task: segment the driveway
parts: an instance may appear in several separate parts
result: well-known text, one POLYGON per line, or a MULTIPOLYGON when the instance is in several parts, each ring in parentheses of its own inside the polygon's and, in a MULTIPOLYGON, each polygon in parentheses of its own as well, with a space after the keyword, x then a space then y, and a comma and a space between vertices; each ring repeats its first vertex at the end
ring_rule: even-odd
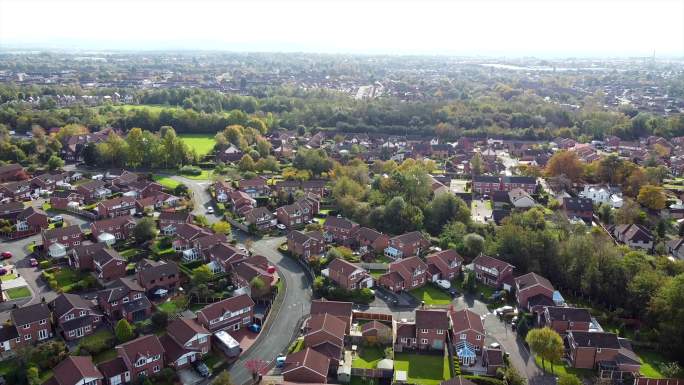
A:
POLYGON ((491 207, 488 202, 482 199, 477 200, 473 200, 471 207, 471 216, 474 221, 478 222, 485 223, 487 219, 492 217, 492 211, 491 207))
POLYGON ((171 176, 171 178, 186 185, 191 192, 194 206, 192 214, 205 216, 210 224, 220 221, 222 218, 214 214, 209 214, 206 212, 207 208, 213 205, 211 196, 208 191, 211 181, 207 180, 195 180, 176 175, 171 176))
POLYGON ((285 241, 285 237, 277 237, 275 238, 267 238, 254 242, 252 249, 253 253, 265 256, 269 261, 278 267, 278 273, 285 283, 285 294, 282 304, 279 309, 272 309, 266 325, 250 349, 243 353, 237 361, 233 364, 229 370, 232 382, 239 385, 251 381, 251 375, 245 367, 245 363, 250 360, 258 359, 270 362, 289 347, 291 340, 299 333, 299 322, 304 316, 309 314, 312 296, 310 287, 312 283, 300 265, 293 259, 283 256, 277 249, 279 245, 285 241))

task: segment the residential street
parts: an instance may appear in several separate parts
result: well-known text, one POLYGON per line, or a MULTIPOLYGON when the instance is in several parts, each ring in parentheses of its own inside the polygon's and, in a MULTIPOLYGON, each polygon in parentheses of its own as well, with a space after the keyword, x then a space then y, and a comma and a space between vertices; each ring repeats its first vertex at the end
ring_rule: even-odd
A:
POLYGON ((171 178, 186 185, 191 192, 194 204, 194 207, 192 213, 195 215, 201 215, 205 216, 210 224, 220 221, 221 217, 214 214, 208 214, 206 211, 212 204, 211 196, 208 191, 208 188, 211 182, 207 180, 195 180, 175 175, 170 177, 171 178))

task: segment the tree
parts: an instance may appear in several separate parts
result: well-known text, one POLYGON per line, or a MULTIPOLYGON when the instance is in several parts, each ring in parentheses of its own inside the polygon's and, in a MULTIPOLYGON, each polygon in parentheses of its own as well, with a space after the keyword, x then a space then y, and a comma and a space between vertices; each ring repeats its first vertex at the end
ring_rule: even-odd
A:
POLYGON ((212 383, 212 385, 232 385, 230 378, 230 376, 227 370, 223 370, 222 372, 218 374, 212 383))
POLYGON ((503 371, 503 376, 504 384, 509 385, 527 385, 527 379, 521 375, 513 365, 508 365, 503 371))
POLYGON ((468 256, 472 258, 480 254, 484 249, 484 238, 478 234, 474 233, 471 233, 466 235, 463 239, 465 250, 468 256))
POLYGON ((642 211, 640 205, 633 200, 629 199, 625 199, 622 206, 616 211, 615 217, 616 223, 621 224, 632 224, 639 223, 642 215, 642 211))
POLYGON ((151 317, 151 321, 156 330, 162 330, 167 325, 168 321, 168 315, 166 312, 160 311, 156 311, 158 312, 153 313, 151 317))
POLYGON ((661 363, 659 369, 662 375, 666 378, 679 378, 683 374, 681 366, 675 361, 671 362, 661 363))
POLYGON ((581 385, 583 384, 582 380, 575 375, 570 373, 565 373, 567 374, 561 374, 557 382, 557 385, 581 385))
POLYGON ((193 273, 192 277, 193 282, 197 284, 205 284, 210 281, 213 277, 213 273, 210 268, 206 265, 202 265, 192 270, 192 274, 193 273))
POLYGON ((155 221, 149 217, 145 217, 138 222, 133 229, 133 235, 137 243, 142 243, 146 242, 155 238, 157 234, 157 229, 155 221))
POLYGON ((563 175, 570 179, 573 183, 579 181, 583 173, 583 167, 575 152, 563 150, 555 153, 548 161, 546 169, 546 174, 549 176, 559 176, 563 175))
POLYGON ((452 220, 466 224, 470 223, 471 215, 470 210, 462 199, 451 194, 440 194, 435 196, 425 210, 425 217, 426 227, 429 232, 433 234, 437 234, 441 232, 445 224, 452 220))
POLYGON ((545 361, 549 360, 552 364, 551 370, 553 374, 553 363, 558 361, 562 357, 564 349, 563 341, 559 334, 548 327, 540 328, 529 331, 525 340, 534 354, 538 355, 542 361, 542 367, 545 371, 545 361))
POLYGON ((185 184, 181 183, 174 188, 174 195, 181 197, 183 196, 187 196, 188 194, 188 188, 185 184))
POLYGON ((651 185, 646 185, 640 188, 637 201, 644 206, 651 209, 655 210, 659 210, 664 208, 666 203, 666 196, 664 192, 662 187, 651 185))
POLYGON ((249 154, 245 154, 240 160, 238 164, 238 166, 239 170, 244 172, 249 171, 254 171, 256 167, 255 163, 253 159, 249 154))
POLYGON ((223 221, 219 221, 211 225, 213 231, 216 233, 229 235, 231 232, 231 225, 229 222, 223 221))
POLYGON ((47 166, 50 171, 52 171, 60 169, 64 166, 65 162, 61 158, 56 155, 51 155, 47 163, 47 166))
POLYGON ((115 329, 115 335, 119 343, 123 343, 128 341, 134 338, 134 332, 133 328, 127 320, 124 318, 117 322, 115 329))
POLYGON ((651 298, 650 309, 650 315, 657 320, 661 337, 662 346, 669 350, 674 357, 684 357, 684 331, 682 327, 684 324, 684 273, 680 273, 661 286, 655 296, 651 298))
POLYGON ((481 156, 480 153, 475 153, 475 154, 471 159, 470 163, 471 171, 472 175, 473 175, 477 176, 482 174, 483 170, 483 161, 481 156))

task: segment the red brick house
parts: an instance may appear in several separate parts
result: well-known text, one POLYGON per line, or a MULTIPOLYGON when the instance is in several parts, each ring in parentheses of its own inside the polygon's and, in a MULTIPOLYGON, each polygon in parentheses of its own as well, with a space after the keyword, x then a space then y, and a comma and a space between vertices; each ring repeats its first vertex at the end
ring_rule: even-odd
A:
POLYGON ((540 325, 547 326, 551 328, 560 334, 563 335, 570 331, 581 331, 588 332, 592 322, 591 315, 588 310, 583 308, 549 306, 545 307, 544 311, 538 314, 538 319, 537 323, 540 325))
POLYGON ((180 252, 192 248, 195 240, 202 237, 214 234, 213 232, 208 229, 193 224, 183 223, 175 225, 175 236, 172 242, 173 247, 175 251, 180 252))
POLYGON ((54 367, 53 376, 45 385, 105 385, 104 377, 98 368, 93 363, 91 356, 69 356, 54 367))
POLYGON ((256 207, 245 214, 245 223, 249 226, 253 226, 259 230, 267 230, 275 226, 276 222, 275 217, 272 212, 265 207, 256 207))
POLYGON ((456 311, 453 310, 448 313, 451 320, 452 328, 452 343, 461 363, 467 365, 474 364, 475 359, 469 352, 480 354, 484 348, 485 338, 485 329, 481 317, 476 313, 468 309, 456 311))
POLYGON ((16 341, 16 346, 24 346, 46 340, 53 337, 53 333, 51 323, 51 315, 48 307, 44 302, 19 308, 10 311, 10 320, 17 330, 18 335, 16 341))
POLYGON ((135 220, 131 216, 125 215, 127 216, 117 216, 112 218, 99 220, 92 223, 91 226, 91 231, 93 239, 97 241, 101 235, 105 233, 113 235, 116 240, 123 240, 128 238, 132 235, 132 231, 136 224, 135 220))
POLYGON ((247 259, 248 257, 245 253, 239 250, 232 245, 224 242, 224 243, 215 244, 208 249, 204 251, 205 260, 208 260, 212 262, 217 266, 219 271, 224 272, 230 272, 233 265, 238 263, 247 259))
POLYGON ((328 264, 327 268, 322 271, 322 274, 327 277, 341 287, 347 290, 354 290, 364 288, 369 288, 373 287, 373 279, 369 273, 364 269, 349 262, 343 259, 337 258, 328 264))
POLYGON ((425 285, 428 279, 428 266, 424 261, 417 257, 410 257, 389 264, 388 273, 382 275, 379 279, 379 284, 395 292, 408 291, 425 285))
POLYGON ((488 194, 495 191, 501 191, 502 188, 500 178, 497 176, 477 175, 479 176, 473 176, 473 181, 472 179, 473 186, 472 190, 480 194, 488 194))
POLYGON ((271 272, 269 270, 274 268, 264 256, 256 255, 244 259, 237 263, 231 264, 231 274, 232 282, 239 288, 248 288, 251 297, 255 297, 269 293, 271 288, 277 284, 278 276, 275 271, 271 272), (253 287, 252 283, 255 278, 260 279, 265 285, 265 289, 257 290, 253 287))
POLYGON ((323 384, 327 383, 327 377, 330 366, 330 359, 325 355, 310 348, 306 348, 298 352, 290 354, 286 357, 282 372, 283 379, 288 382, 297 383, 310 383, 323 384))
POLYGON ((101 180, 92 180, 81 184, 76 187, 76 192, 83 197, 85 201, 89 203, 96 202, 102 199, 104 199, 112 193, 110 189, 107 187, 105 182, 101 180))
POLYGON ((565 338, 565 342, 567 347, 567 358, 573 368, 593 369, 603 364, 613 367, 621 371, 635 373, 639 372, 641 364, 640 358, 633 351, 631 345, 627 339, 619 338, 615 333, 573 331, 569 331, 565 338))
POLYGON ((165 350, 167 364, 177 370, 190 366, 194 362, 199 360, 211 350, 211 333, 198 323, 195 319, 183 318, 179 318, 169 323, 167 327, 167 334, 159 338, 165 350))
POLYGON ((49 223, 47 214, 44 211, 36 209, 32 207, 27 207, 21 212, 17 215, 16 221, 16 225, 17 231, 33 231, 37 232, 43 229, 48 228, 49 223))
POLYGON ((77 295, 64 293, 60 295, 54 300, 49 305, 52 310, 58 328, 61 332, 66 341, 71 341, 76 340, 94 333, 101 324, 103 315, 98 311, 94 309, 95 305, 92 301, 88 301, 77 295))
POLYGON ((165 367, 165 354, 163 346, 156 335, 144 335, 133 340, 116 346, 115 348, 118 356, 122 358, 128 371, 132 380, 137 379, 142 376, 150 377, 159 372, 165 367))
POLYGON ((53 257, 62 257, 66 256, 66 251, 81 244, 84 239, 84 235, 79 226, 77 225, 70 225, 72 226, 62 227, 52 229, 42 230, 41 235, 43 248, 53 257), (60 248, 57 244, 61 245, 60 248), (57 247, 52 247, 54 245, 57 247))
POLYGON ((262 196, 266 196, 270 195, 270 188, 267 184, 267 179, 260 177, 250 179, 237 181, 237 185, 239 190, 244 192, 252 198, 256 198, 262 196))
POLYGON ((30 199, 30 196, 32 192, 31 187, 31 181, 24 180, 24 181, 11 182, 0 184, 0 199, 9 198, 17 201, 30 199))
POLYGON ((176 233, 176 229, 177 225, 184 224, 192 224, 192 213, 185 211, 164 211, 159 214, 158 220, 158 224, 159 228, 163 235, 173 235, 176 233))
POLYGON ((84 201, 84 197, 78 193, 73 191, 67 191, 59 190, 54 192, 50 197, 50 204, 52 208, 62 210, 67 210, 74 202, 78 204, 78 206, 82 205, 84 201))
POLYGON ((395 351, 400 352, 404 351, 406 349, 412 350, 417 348, 418 344, 416 334, 416 326, 414 322, 398 322, 396 325, 396 338, 394 346, 395 351))
POLYGON ((358 227, 353 235, 355 246, 361 254, 372 253, 382 253, 389 244, 389 236, 368 227, 358 227))
POLYGON ((513 272, 514 266, 495 258, 483 255, 480 255, 473 260, 474 271, 477 280, 486 285, 498 288, 502 287, 507 290, 511 290, 513 283, 513 272))
MULTIPOLYGON (((521 308, 534 311, 535 304, 547 302, 553 303, 554 286, 547 279, 533 272, 529 273, 515 278, 516 296, 517 303, 521 308), (542 297, 535 300, 535 297, 542 297)), ((537 309, 537 311, 541 311, 544 309, 537 309)))
POLYGON ((593 220, 593 203, 591 199, 578 197, 566 197, 562 199, 561 209, 568 219, 580 219, 590 225, 593 220))
POLYGON ((346 330, 346 326, 345 322, 331 314, 326 313, 322 314, 312 315, 307 321, 304 327, 304 346, 323 354, 330 359, 333 370, 336 369, 343 353, 346 330))
POLYGON ((220 203, 224 203, 228 201, 229 195, 235 189, 231 185, 226 182, 222 181, 216 181, 212 186, 213 191, 215 195, 215 199, 220 203))
POLYGON ((319 231, 314 231, 306 233, 296 230, 292 230, 287 236, 288 251, 293 255, 305 259, 307 261, 324 253, 325 246, 324 235, 319 231))
POLYGON ((442 310, 416 310, 415 314, 416 336, 419 349, 427 349, 442 350, 446 341, 449 327, 449 319, 446 311, 442 310))
POLYGON ((244 216, 248 212, 257 206, 257 201, 247 193, 243 191, 239 190, 235 190, 228 194, 228 201, 231 208, 232 212, 240 216, 244 216))
POLYGON ((428 266, 429 278, 432 282, 441 279, 449 281, 456 277, 460 274, 462 267, 463 259, 456 250, 452 249, 441 251, 431 254, 426 257, 426 261, 428 266))
POLYGON ((197 313, 197 321, 208 330, 213 333, 217 331, 226 329, 236 331, 251 324, 254 314, 254 306, 255 304, 251 298, 245 294, 241 294, 206 306, 197 313))
POLYGON ((125 277, 119 279, 108 288, 97 293, 97 301, 104 314, 113 322, 124 317, 130 322, 135 322, 144 320, 151 316, 152 306, 145 294, 144 288, 131 278, 125 277))
POLYGON ((354 233, 359 228, 358 224, 345 218, 332 216, 328 216, 323 226, 324 232, 324 236, 327 242, 334 242, 343 245, 348 245, 351 241, 354 233))
POLYGON ((330 314, 345 322, 346 326, 346 334, 350 332, 352 320, 353 306, 353 302, 334 301, 330 301, 323 299, 319 300, 314 300, 311 302, 310 313, 311 315, 330 314))
POLYGON ((137 278, 138 282, 145 290, 148 296, 158 296, 162 297, 174 292, 179 285, 180 277, 180 273, 177 263, 170 261, 166 262, 162 261, 159 262, 145 261, 142 266, 137 272, 137 278))
POLYGON ((288 228, 288 229, 300 227, 304 226, 307 222, 312 220, 314 213, 312 209, 309 205, 296 202, 290 205, 286 205, 279 207, 276 211, 277 220, 288 228))
POLYGON ((99 202, 96 207, 99 218, 111 218, 121 216, 126 216, 135 214, 136 210, 136 200, 134 197, 126 196, 119 197, 99 202))
POLYGON ((420 231, 414 231, 390 238, 388 246, 384 251, 384 253, 388 258, 397 259, 420 255, 421 252, 430 246, 430 242, 420 231))
POLYGON ((11 164, 0 165, 0 183, 15 181, 24 180, 28 178, 28 176, 21 165, 16 163, 9 163, 11 164))

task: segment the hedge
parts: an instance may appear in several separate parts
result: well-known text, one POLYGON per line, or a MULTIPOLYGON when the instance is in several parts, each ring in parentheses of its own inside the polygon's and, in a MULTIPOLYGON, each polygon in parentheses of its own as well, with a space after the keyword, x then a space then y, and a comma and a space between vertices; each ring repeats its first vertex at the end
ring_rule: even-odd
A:
POLYGON ((462 377, 470 380, 476 384, 477 385, 504 385, 504 382, 502 380, 492 377, 488 377, 476 375, 464 375, 466 376, 462 376, 462 377))

